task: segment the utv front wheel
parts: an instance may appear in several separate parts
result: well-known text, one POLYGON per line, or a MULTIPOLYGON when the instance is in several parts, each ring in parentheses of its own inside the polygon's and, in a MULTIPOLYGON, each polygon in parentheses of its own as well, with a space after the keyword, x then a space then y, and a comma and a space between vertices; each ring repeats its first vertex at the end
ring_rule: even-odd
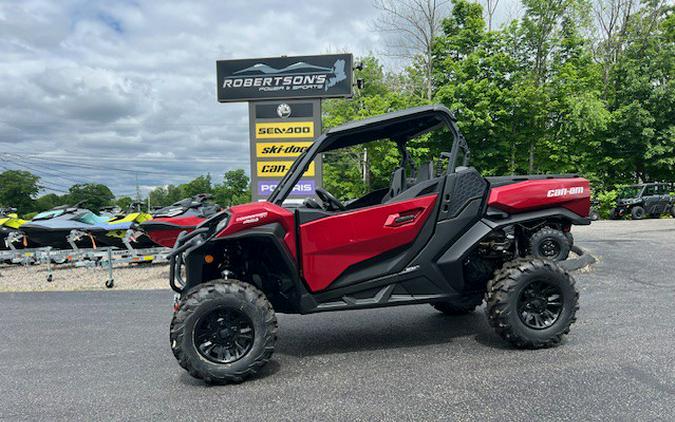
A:
POLYGON ((641 220, 645 218, 646 213, 644 209, 645 208, 643 208, 639 206, 636 206, 632 208, 631 212, 631 216, 633 220, 641 220))
POLYGON ((202 284, 191 291, 180 301, 179 308, 175 313, 171 325, 170 334, 171 348, 180 365, 196 378, 202 379, 209 383, 219 383, 240 382, 254 374, 268 362, 273 353, 276 340, 277 322, 273 308, 262 292, 252 285, 235 280, 226 280, 202 284))
POLYGON ((554 346, 560 343, 563 336, 569 332, 571 324, 575 322, 578 305, 578 293, 575 288, 575 282, 571 276, 552 261, 534 258, 524 258, 506 264, 489 283, 486 298, 487 305, 486 312, 489 323, 503 339, 520 348, 541 348, 554 346))

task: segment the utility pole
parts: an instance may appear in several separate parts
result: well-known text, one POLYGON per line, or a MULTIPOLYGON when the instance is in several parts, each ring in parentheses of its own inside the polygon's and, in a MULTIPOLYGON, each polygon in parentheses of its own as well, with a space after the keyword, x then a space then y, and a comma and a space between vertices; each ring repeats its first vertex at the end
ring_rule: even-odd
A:
POLYGON ((135 173, 136 187, 136 201, 139 202, 141 201, 141 196, 139 184, 138 177, 138 173, 135 173))

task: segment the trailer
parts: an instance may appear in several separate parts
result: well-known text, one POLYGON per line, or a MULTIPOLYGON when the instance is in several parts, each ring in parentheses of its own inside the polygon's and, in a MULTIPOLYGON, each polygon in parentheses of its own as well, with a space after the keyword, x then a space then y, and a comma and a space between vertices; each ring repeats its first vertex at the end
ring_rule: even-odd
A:
POLYGON ((130 241, 134 235, 133 230, 128 230, 123 240, 126 248, 122 249, 112 247, 80 248, 75 244, 83 237, 89 235, 89 233, 77 230, 72 230, 67 237, 67 241, 71 245, 71 249, 53 249, 49 247, 26 249, 15 248, 22 240, 22 235, 13 233, 5 241, 8 250, 0 251, 0 262, 23 265, 25 266, 42 264, 47 265, 47 282, 54 281, 53 266, 58 265, 70 264, 76 267, 99 268, 107 270, 108 277, 105 282, 106 288, 114 288, 113 267, 119 264, 148 263, 168 263, 168 255, 171 249, 162 247, 135 249, 130 241))

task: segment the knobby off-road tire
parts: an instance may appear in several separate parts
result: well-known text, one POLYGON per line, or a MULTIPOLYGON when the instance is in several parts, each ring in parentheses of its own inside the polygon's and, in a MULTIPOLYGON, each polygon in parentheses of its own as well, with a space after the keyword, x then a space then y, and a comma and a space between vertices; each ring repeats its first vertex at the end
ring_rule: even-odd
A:
POLYGON ((528 255, 548 259, 555 261, 564 261, 569 255, 571 244, 570 239, 561 231, 548 227, 544 227, 532 235, 529 240, 528 255))
POLYGON ((670 210, 670 214, 674 219, 675 217, 675 204, 671 206, 670 210))
POLYGON ((441 312, 446 315, 456 316, 468 314, 474 311, 476 307, 480 305, 483 301, 482 297, 470 297, 460 301, 446 302, 436 302, 431 304, 435 309, 441 312))
MULTIPOLYGON (((171 348, 180 365, 194 377, 215 384, 242 382, 259 371, 270 359, 274 351, 278 324, 273 308, 261 291, 250 284, 231 279, 208 282, 194 288, 181 299, 178 310, 174 314, 170 329, 171 348), (239 329, 243 333, 240 341, 247 344, 242 356, 233 361, 228 361, 227 357, 232 358, 229 351, 223 361, 214 361, 216 352, 226 350, 210 348, 213 355, 206 354, 209 347, 199 349, 205 344, 198 340, 214 323, 217 328, 213 332, 214 339, 225 331, 222 335, 237 339, 239 329), (220 323, 227 324, 220 327, 220 323)), ((227 341, 219 337, 217 341, 227 341)))
POLYGON ((515 260, 506 264, 488 284, 486 296, 486 314, 490 325, 494 328, 498 335, 516 347, 533 349, 551 347, 560 344, 563 336, 569 333, 571 324, 575 322, 578 308, 578 293, 575 287, 575 280, 553 261, 529 257, 515 260), (542 301, 543 307, 551 313, 557 313, 557 317, 550 321, 550 325, 533 329, 534 320, 528 320, 528 307, 534 299, 529 293, 539 285, 547 286, 553 294, 548 301, 542 301), (556 291, 559 295, 559 309, 549 304, 556 302, 555 295, 556 291))
POLYGON ((641 220, 645 218, 646 214, 645 209, 639 206, 636 206, 631 209, 631 218, 634 220, 641 220))

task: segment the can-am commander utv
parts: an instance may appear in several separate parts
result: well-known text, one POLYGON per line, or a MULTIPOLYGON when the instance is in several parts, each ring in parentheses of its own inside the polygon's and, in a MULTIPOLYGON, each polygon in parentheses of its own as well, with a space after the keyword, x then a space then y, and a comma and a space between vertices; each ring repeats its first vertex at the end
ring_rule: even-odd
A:
POLYGON ((546 256, 558 257, 557 243, 545 240, 565 238, 572 224, 589 224, 590 193, 588 180, 575 176, 524 176, 485 178, 467 165, 469 149, 451 114, 444 106, 425 106, 378 116, 330 129, 299 157, 266 201, 234 206, 203 222, 193 233, 181 233, 171 254, 170 285, 178 293, 170 329, 171 348, 180 365, 195 377, 214 383, 242 381, 266 364, 274 351, 277 329, 275 312, 300 314, 426 303, 451 316, 471 312, 485 299, 488 322, 500 336, 517 347, 538 348, 558 345, 574 321, 579 299, 572 277, 546 256), (315 189, 318 200, 308 199, 300 206, 284 208, 284 201, 318 154, 382 140, 395 143, 403 157, 388 186, 345 204, 323 188, 315 189), (406 149, 407 142, 430 132, 453 141, 449 152, 441 154, 442 168, 436 169, 432 162, 414 165, 406 149))
POLYGON ((655 218, 659 218, 663 213, 669 213, 675 218, 675 197, 670 193, 675 191, 675 185, 668 183, 647 183, 627 186, 620 189, 616 204, 610 216, 613 219, 620 219, 628 215, 634 220, 641 220, 648 217, 655 218))

